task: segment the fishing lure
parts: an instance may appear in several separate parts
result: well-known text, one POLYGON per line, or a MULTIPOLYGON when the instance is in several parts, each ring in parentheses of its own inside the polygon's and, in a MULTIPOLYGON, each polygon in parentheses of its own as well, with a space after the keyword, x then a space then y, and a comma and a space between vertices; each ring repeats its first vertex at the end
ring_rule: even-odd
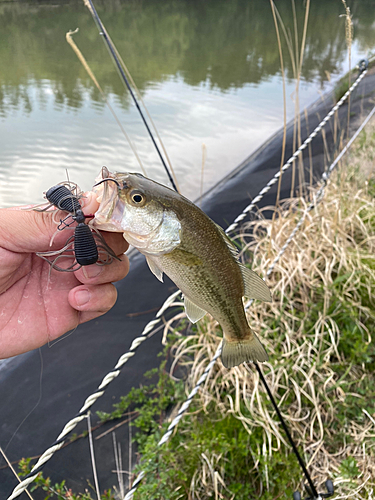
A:
POLYGON ((36 211, 43 211, 47 210, 53 206, 57 209, 70 213, 64 219, 60 219, 57 229, 58 232, 70 227, 74 222, 78 224, 74 228, 74 234, 68 238, 63 248, 56 251, 42 252, 38 252, 37 255, 47 261, 53 269, 60 271, 71 272, 78 270, 80 267, 94 264, 103 265, 110 264, 113 260, 118 258, 113 251, 107 244, 97 229, 89 227, 86 223, 86 219, 94 217, 85 215, 79 201, 82 197, 79 188, 75 183, 67 182, 63 182, 52 187, 46 191, 45 196, 49 204, 40 208, 36 207, 36 211), (63 268, 57 265, 57 261, 64 257, 74 257, 74 263, 65 268, 63 268))

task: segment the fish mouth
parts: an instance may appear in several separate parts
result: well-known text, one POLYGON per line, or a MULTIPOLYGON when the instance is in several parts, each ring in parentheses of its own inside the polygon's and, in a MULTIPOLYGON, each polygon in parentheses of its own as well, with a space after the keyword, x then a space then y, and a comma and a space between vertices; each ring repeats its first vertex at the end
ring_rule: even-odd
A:
POLYGON ((107 167, 103 167, 99 176, 94 180, 98 181, 93 185, 93 190, 96 195, 99 206, 94 218, 91 222, 93 226, 103 230, 115 232, 122 232, 121 224, 122 214, 124 210, 124 204, 118 196, 118 191, 121 187, 114 174, 108 171, 107 167))
POLYGON ((139 174, 125 173, 110 173, 107 168, 103 168, 100 175, 96 180, 93 190, 96 195, 99 206, 94 218, 90 223, 97 229, 114 232, 120 232, 130 244, 146 255, 159 255, 170 252, 180 243, 180 235, 181 225, 176 214, 157 199, 154 199, 146 182, 151 182, 139 174))

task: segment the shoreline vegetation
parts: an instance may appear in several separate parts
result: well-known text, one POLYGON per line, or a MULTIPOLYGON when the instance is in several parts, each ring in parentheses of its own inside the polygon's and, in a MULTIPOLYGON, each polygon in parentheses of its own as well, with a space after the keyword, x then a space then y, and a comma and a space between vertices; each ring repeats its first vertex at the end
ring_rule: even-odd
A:
MULTIPOLYGON (((328 184, 323 201, 311 213, 267 282, 273 294, 273 302, 269 304, 254 302, 248 312, 249 323, 261 339, 270 357, 262 370, 318 490, 323 492, 325 479, 332 479, 340 499, 371 499, 375 488, 375 346, 373 337, 375 328, 375 126, 374 122, 360 135, 347 158, 328 184)), ((99 410, 93 419, 93 430, 109 421, 111 428, 128 423, 138 461, 124 472, 114 432, 118 486, 98 494, 91 478, 84 492, 73 491, 68 478, 56 485, 41 473, 29 489, 34 499, 83 500, 123 500, 125 491, 141 470, 147 473, 133 499, 174 500, 234 500, 291 498, 295 490, 303 491, 303 475, 257 373, 249 363, 227 371, 219 360, 168 443, 159 449, 157 444, 188 394, 196 384, 216 350, 222 336, 221 328, 207 316, 194 326, 187 322, 184 312, 179 312, 165 323, 163 341, 165 345, 159 368, 148 372, 149 383, 133 389, 116 404, 110 414, 99 410)), ((294 228, 307 204, 306 197, 295 197, 259 211, 234 239, 240 248, 242 261, 263 276, 294 228), (270 221, 262 214, 274 209, 275 216, 270 221)), ((338 82, 334 91, 336 101, 345 93, 355 72, 354 68, 338 82)), ((290 38, 288 47, 291 60, 301 72, 303 49, 300 57, 290 38)), ((20 478, 30 472, 34 459, 26 458, 18 463, 20 478)), ((295 135, 299 130, 298 82, 296 100, 295 135)), ((70 443, 89 434, 71 436, 70 443)), ((311 173, 308 195, 313 193, 311 173)), ((299 81, 301 74, 294 70, 294 77, 299 81)))
MULTIPOLYGON (((262 340, 271 360, 262 366, 262 370, 319 491, 324 491, 324 480, 331 478, 340 499, 371 499, 375 488, 375 348, 373 340, 375 328, 375 125, 373 120, 359 137, 339 170, 333 174, 321 203, 313 210, 267 282, 273 294, 273 302, 269 304, 254 302, 248 312, 249 323, 262 340)), ((188 393, 195 385, 217 348, 221 335, 220 327, 207 317, 192 327, 180 313, 166 323, 164 337, 166 345, 159 370, 150 371, 150 384, 133 390, 115 405, 112 413, 97 412, 100 422, 132 420, 134 440, 140 461, 130 473, 134 479, 140 470, 146 470, 146 476, 133 499, 188 500, 234 500, 291 498, 296 489, 303 490, 301 471, 258 376, 250 364, 227 370, 218 362, 168 443, 159 449, 157 444, 188 393)), ((273 221, 264 218, 260 210, 255 220, 246 224, 235 240, 241 248, 241 258, 262 276, 289 236, 306 206, 306 199, 296 197, 282 202, 273 221)), ((68 481, 55 485, 41 474, 30 490, 43 488, 43 498, 57 498, 61 500, 87 500, 97 498, 93 487, 82 493, 72 493, 68 481)), ((119 474, 119 484, 115 491, 105 491, 100 498, 110 500, 120 498, 127 483, 127 474, 119 474)), ((31 463, 29 459, 20 461, 21 476, 28 472, 31 463)))
MULTIPOLYGON (((258 85, 280 75, 280 56, 269 2, 251 3, 241 0, 229 2, 214 0, 203 2, 176 2, 170 0, 162 2, 149 1, 96 0, 96 5, 105 26, 111 27, 111 37, 116 43, 119 53, 126 54, 127 64, 142 94, 155 85, 179 77, 191 86, 208 85, 223 93, 250 85, 258 85), (224 10, 216 5, 226 5, 224 10), (220 26, 220 35, 215 27, 220 26)), ((82 65, 64 40, 65 33, 77 26, 81 29, 76 37, 76 42, 107 95, 113 94, 124 110, 129 108, 131 98, 124 91, 121 81, 111 78, 113 68, 112 63, 82 0, 34 1, 26 0, 0 1, 0 16, 3 27, 0 57, 4 67, 2 73, 3 86, 0 96, 0 110, 4 117, 13 113, 15 106, 29 114, 44 105, 48 95, 46 89, 53 89, 54 104, 64 109, 79 109, 87 105, 85 97, 88 93, 98 111, 105 106, 100 93, 96 90, 82 65), (69 5, 74 13, 73 23, 69 9, 62 8, 69 5), (41 8, 39 16, 35 15, 37 5, 41 8), (70 79, 66 75, 66 68, 70 70, 70 79)), ((281 44, 286 82, 290 82, 299 77, 301 82, 312 83, 322 90, 327 83, 343 72, 342 65, 347 56, 346 47, 345 20, 339 16, 346 13, 340 0, 310 2, 308 26, 301 65, 301 48, 298 40, 304 31, 305 9, 302 4, 293 9, 290 0, 278 0, 277 6, 281 44)), ((372 27, 375 18, 370 0, 356 1, 353 13, 355 24, 354 42, 364 55, 373 46, 372 27)))

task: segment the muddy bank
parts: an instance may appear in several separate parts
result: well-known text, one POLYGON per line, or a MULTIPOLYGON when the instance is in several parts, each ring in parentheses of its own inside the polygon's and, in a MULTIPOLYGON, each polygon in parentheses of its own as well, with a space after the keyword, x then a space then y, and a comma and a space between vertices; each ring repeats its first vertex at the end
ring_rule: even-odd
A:
MULTIPOLYGON (((152 275, 140 253, 131 257, 131 270, 127 278, 117 284, 119 296, 116 306, 105 316, 79 327, 74 333, 51 348, 46 347, 18 357, 8 362, 6 369, 0 371, 0 443, 4 450, 10 440, 14 436, 7 450, 8 457, 13 461, 23 457, 40 455, 54 441, 64 426, 79 410, 88 395, 95 391, 105 374, 109 372, 155 313, 149 311, 157 308, 176 287, 167 279, 163 285, 152 275), (17 428, 41 397, 40 402, 17 432, 17 428), (41 360, 43 360, 43 369, 41 378, 41 360)), ((216 222, 225 227, 244 209, 280 167, 282 136, 281 130, 225 179, 221 181, 204 196, 202 207, 216 222)), ((144 372, 160 364, 156 354, 161 350, 160 333, 148 339, 125 365, 120 376, 108 387, 107 393, 96 402, 91 411, 110 411, 112 404, 133 387, 142 383, 144 372)), ((51 476, 53 483, 66 479, 69 487, 77 491, 87 487, 87 479, 93 483, 88 440, 83 438, 61 449, 44 467, 45 476, 51 476)), ((340 140, 347 131, 348 106, 344 105, 339 112, 335 128, 332 120, 312 143, 311 150, 306 150, 304 156, 305 178, 309 178, 311 165, 314 179, 318 179, 340 145, 340 140)), ((101 491, 117 484, 111 433, 94 442, 101 491)), ((351 129, 355 129, 362 117, 372 108, 374 100, 375 76, 368 74, 360 84, 351 100, 351 129)), ((308 109, 308 122, 301 116, 301 135, 303 141, 332 107, 332 95, 328 95, 308 109)), ((3 467, 0 471, 0 498, 5 498, 17 483, 9 469, 3 467)), ((123 463, 128 465, 128 427, 124 425, 115 431, 123 452, 123 463)), ((283 175, 281 194, 283 198, 290 196, 292 168, 283 175)), ((287 126, 286 160, 293 154, 293 123, 287 126)), ((259 207, 272 205, 275 200, 277 185, 260 202, 259 207)), ((93 436, 97 436, 114 424, 110 423, 101 427, 93 436)), ((81 424, 73 431, 79 433, 86 429, 85 424, 81 424)))

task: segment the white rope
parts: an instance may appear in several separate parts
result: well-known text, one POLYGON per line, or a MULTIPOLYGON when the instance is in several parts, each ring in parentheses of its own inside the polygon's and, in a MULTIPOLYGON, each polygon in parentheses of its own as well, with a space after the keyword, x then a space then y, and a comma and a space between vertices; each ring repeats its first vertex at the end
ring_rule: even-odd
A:
MULTIPOLYGON (((196 385, 190 393, 188 397, 181 407, 178 413, 157 445, 158 447, 162 445, 168 441, 173 432, 173 430, 177 425, 188 409, 190 405, 192 400, 197 393, 200 387, 207 378, 209 373, 211 369, 214 365, 221 353, 222 346, 222 342, 221 342, 214 356, 206 368, 196 385)), ((125 496, 123 500, 128 500, 132 499, 135 492, 140 484, 141 481, 145 475, 145 471, 141 471, 133 483, 132 487, 129 491, 125 496)))
POLYGON ((226 233, 229 233, 236 229, 239 224, 264 196, 278 180, 281 175, 288 169, 303 151, 307 147, 329 120, 345 101, 364 77, 368 71, 366 68, 358 77, 353 84, 344 95, 319 124, 299 148, 295 152, 274 176, 234 221, 226 230, 226 233))
MULTIPOLYGON (((39 470, 53 455, 56 451, 62 447, 67 434, 71 432, 82 419, 86 418, 88 409, 96 402, 96 400, 104 394, 104 390, 120 373, 120 369, 130 358, 134 356, 136 350, 147 338, 147 334, 161 321, 161 317, 167 308, 168 309, 181 292, 179 289, 167 299, 156 315, 155 319, 149 322, 144 328, 140 336, 134 339, 129 350, 120 357, 113 370, 106 375, 96 391, 88 397, 77 415, 67 423, 55 442, 43 454, 31 470, 28 476, 14 488, 12 493, 6 500, 12 500, 20 495, 37 476, 39 470)), ((206 379, 212 367, 220 355, 222 345, 220 344, 215 354, 196 386, 191 392, 176 418, 176 423, 172 422, 167 431, 168 437, 159 441, 159 446, 168 440, 174 428, 188 409, 193 398, 196 394, 200 386, 206 379)), ((345 100, 358 84, 368 71, 365 69, 350 88, 303 144, 281 169, 286 170, 294 160, 313 138, 345 100)), ((260 192, 251 205, 245 208, 243 212, 235 221, 235 227, 269 190, 272 185, 276 182, 281 172, 278 172, 260 192)), ((125 496, 124 500, 132 498, 133 494, 144 475, 141 471, 129 493, 125 496), (132 496, 128 495, 133 491, 132 496)), ((233 224, 226 229, 226 233, 232 232, 233 228, 233 224)))
MULTIPOLYGON (((302 225, 308 213, 320 203, 324 196, 324 189, 331 174, 336 166, 374 114, 375 112, 375 105, 372 110, 356 132, 331 165, 327 171, 323 174, 322 179, 323 184, 316 193, 313 200, 306 209, 302 215, 296 226, 290 235, 274 260, 267 270, 266 278, 272 273, 275 267, 302 225)), ((159 447, 168 441, 172 434, 173 430, 183 417, 187 411, 194 397, 197 393, 200 387, 207 378, 210 371, 221 353, 222 345, 221 341, 214 356, 208 365, 197 383, 181 407, 177 415, 173 420, 157 445, 159 447)), ((145 471, 141 471, 135 480, 131 489, 125 496, 123 500, 131 500, 141 481, 145 475, 145 471)), ((253 301, 253 298, 245 304, 245 311, 249 308, 253 301)))
POLYGON ((140 337, 134 339, 128 352, 121 356, 113 370, 106 375, 103 379, 97 390, 86 399, 78 414, 66 424, 54 443, 43 454, 31 470, 28 476, 21 482, 17 486, 7 500, 12 500, 19 496, 36 477, 39 470, 53 455, 53 454, 63 446, 66 436, 75 428, 78 423, 87 417, 87 411, 96 401, 100 397, 104 394, 104 390, 120 373, 120 368, 134 355, 137 348, 147 339, 147 335, 153 329, 155 325, 161 321, 161 317, 167 308, 169 308, 180 293, 180 290, 169 296, 157 313, 156 318, 148 323, 143 330, 140 337))
POLYGON ((324 189, 332 172, 342 158, 346 153, 375 112, 375 105, 374 107, 353 136, 340 153, 332 163, 326 172, 323 173, 321 181, 323 184, 316 193, 313 200, 306 209, 292 232, 281 249, 277 257, 267 271, 266 276, 267 278, 273 271, 275 266, 285 252, 288 246, 302 225, 309 212, 321 201, 324 196, 324 189))

